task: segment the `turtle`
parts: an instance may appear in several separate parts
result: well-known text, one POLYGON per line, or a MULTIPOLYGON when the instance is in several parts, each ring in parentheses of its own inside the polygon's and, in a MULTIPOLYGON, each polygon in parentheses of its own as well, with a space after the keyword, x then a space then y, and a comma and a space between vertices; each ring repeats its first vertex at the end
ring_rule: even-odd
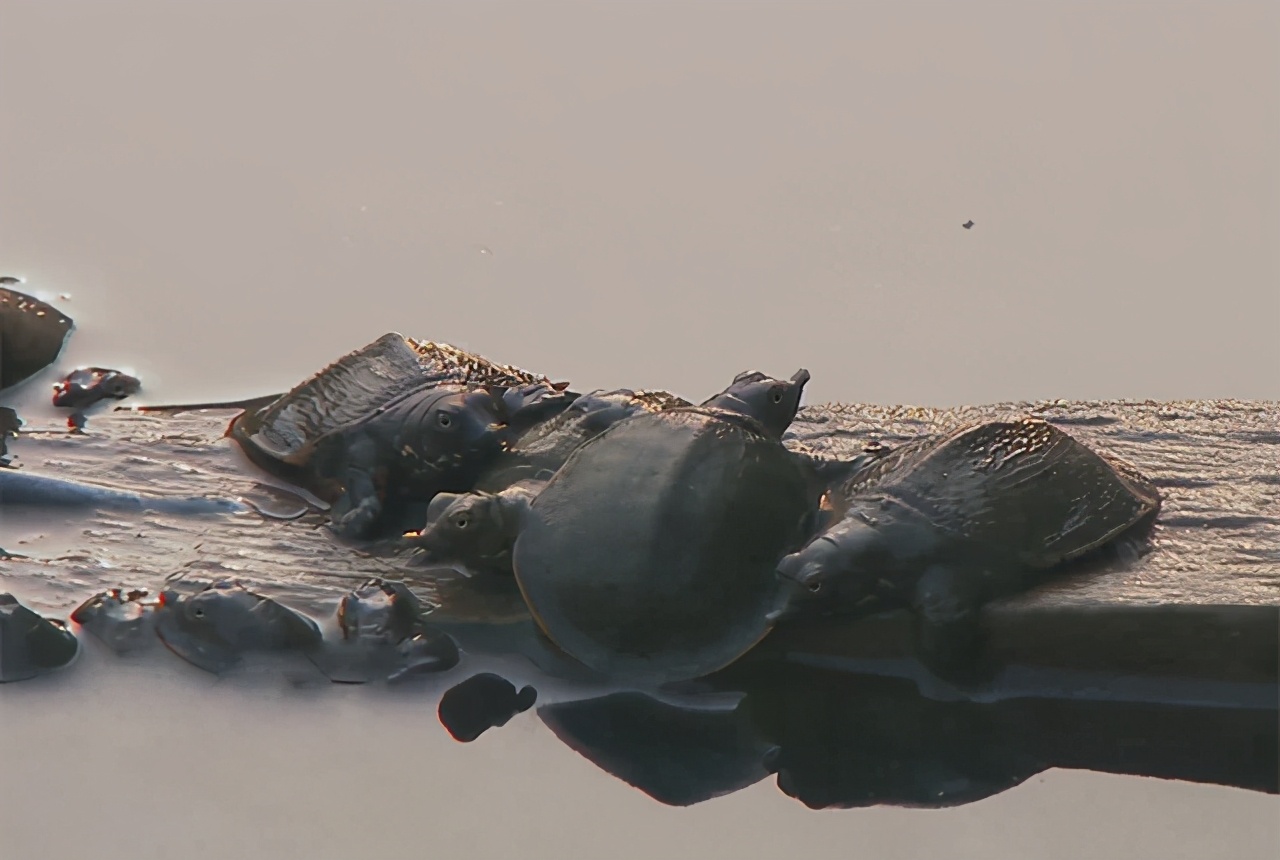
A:
POLYGON ((915 612, 917 657, 936 675, 959 682, 971 677, 980 646, 980 610, 987 601, 1031 587, 1037 579, 1153 521, 1162 504, 1158 490, 1129 464, 1094 451, 1053 425, 1032 415, 967 426, 942 435, 910 441, 879 457, 829 491, 835 522, 777 565, 779 575, 800 585, 789 616, 850 615, 909 605, 915 612))
POLYGON ((0 592, 0 682, 26 680, 68 665, 79 654, 79 642, 63 621, 44 617, 20 603, 13 594, 0 592))
POLYGON ((86 600, 71 613, 70 620, 92 634, 118 654, 127 654, 140 651, 156 643, 155 626, 155 611, 161 606, 158 597, 153 597, 148 589, 128 589, 121 587, 109 589, 86 600))
POLYGON ((98 367, 88 367, 75 370, 54 386, 53 406, 77 409, 84 409, 106 399, 122 400, 141 391, 141 382, 137 378, 116 370, 98 367))
POLYGON ((331 505, 331 521, 339 536, 366 539, 397 527, 394 516, 413 503, 427 503, 436 492, 470 489, 480 470, 522 432, 571 404, 577 396, 563 384, 508 366, 501 366, 450 345, 415 341, 393 332, 338 360, 291 391, 256 409, 247 409, 233 419, 226 433, 257 466, 309 491, 331 505))
POLYGON ((576 397, 562 410, 522 432, 511 446, 476 483, 476 491, 498 492, 520 482, 558 469, 578 446, 620 421, 639 414, 692 404, 688 401, 666 391, 621 389, 595 390, 576 397))
MULTIPOLYGON (((429 504, 426 524, 419 532, 407 534, 412 544, 422 550, 415 564, 445 563, 461 566, 469 573, 511 575, 511 551, 519 532, 521 516, 574 449, 618 422, 638 414, 693 405, 674 395, 659 397, 623 389, 585 394, 553 421, 539 427, 536 441, 527 447, 520 444, 513 453, 519 464, 502 472, 506 479, 540 468, 532 477, 519 480, 496 492, 482 490, 459 494, 440 494, 429 504)), ((758 371, 739 372, 727 388, 700 404, 705 408, 742 413, 755 418, 769 435, 780 440, 799 408, 799 399, 811 374, 802 368, 788 381, 777 380, 758 371)), ((505 486, 506 481, 489 480, 487 487, 505 486)))
POLYGON ((74 329, 74 320, 51 305, 34 297, 6 287, 0 287, 0 390, 11 388, 28 380, 57 360, 74 329))
POLYGON ((446 634, 430 629, 425 622, 420 602, 404 583, 372 578, 344 596, 339 603, 335 618, 339 634, 336 641, 311 654, 312 661, 330 680, 341 683, 362 683, 379 678, 395 683, 423 673, 443 671, 456 665, 460 658, 456 642, 446 634))
POLYGON ((247 652, 311 652, 321 644, 322 634, 315 621, 271 599, 251 591, 235 580, 218 580, 191 595, 181 595, 173 589, 166 589, 160 593, 161 604, 156 611, 156 631, 166 647, 188 662, 211 673, 221 674, 238 666, 247 652))
MULTIPOLYGON (((806 459, 787 449, 779 437, 798 409, 799 395, 777 404, 783 416, 761 420, 748 413, 715 406, 678 407, 625 419, 578 447, 529 505, 522 518, 512 554, 514 576, 536 624, 558 648, 597 673, 656 685, 697 677, 729 665, 765 636, 784 609, 788 594, 775 572, 780 559, 803 546, 816 526, 821 488, 806 459)), ((801 390, 808 374, 797 374, 791 384, 801 390)))

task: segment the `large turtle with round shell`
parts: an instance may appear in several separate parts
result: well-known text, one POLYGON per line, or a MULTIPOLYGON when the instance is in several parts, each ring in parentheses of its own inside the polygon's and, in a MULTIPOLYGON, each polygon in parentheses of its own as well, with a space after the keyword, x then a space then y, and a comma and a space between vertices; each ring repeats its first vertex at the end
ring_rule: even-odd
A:
POLYGON ((622 419, 575 448, 558 471, 518 509, 510 558, 516 583, 537 626, 562 651, 600 674, 647 683, 698 677, 730 663, 763 637, 785 604, 786 593, 775 573, 777 561, 812 535, 822 489, 805 459, 784 447, 780 437, 795 415, 807 373, 801 371, 789 383, 772 380, 787 396, 646 411, 622 419))
POLYGON ((565 390, 566 386, 513 367, 500 365, 447 344, 417 341, 390 332, 374 342, 343 357, 287 393, 256 409, 247 409, 232 421, 227 433, 257 466, 308 490, 331 505, 331 520, 340 535, 357 539, 404 529, 399 517, 415 503, 424 504, 438 492, 469 490, 484 470, 522 433, 570 405, 578 395, 565 390))
POLYGON ((1026 417, 967 426, 938 437, 917 439, 880 455, 827 492, 834 523, 780 563, 779 574, 805 587, 791 615, 833 614, 851 615, 907 605, 916 611, 918 657, 937 674, 958 679, 971 670, 980 641, 979 611, 988 600, 1029 588, 1042 574, 1087 555, 1154 520, 1162 503, 1157 489, 1130 465, 1098 453, 1042 419, 1026 417))
MULTIPOLYGON (((426 524, 419 532, 405 534, 420 551, 415 563, 458 565, 471 574, 511 574, 512 550, 517 537, 523 512, 555 473, 578 447, 620 421, 642 414, 694 405, 666 392, 619 390, 586 393, 560 414, 534 429, 504 456, 503 464, 479 483, 472 493, 439 493, 428 506, 426 524)), ((756 419, 767 434, 779 440, 794 417, 804 387, 811 375, 802 369, 786 382, 755 371, 740 373, 726 389, 703 402, 702 406, 744 414, 756 419)))

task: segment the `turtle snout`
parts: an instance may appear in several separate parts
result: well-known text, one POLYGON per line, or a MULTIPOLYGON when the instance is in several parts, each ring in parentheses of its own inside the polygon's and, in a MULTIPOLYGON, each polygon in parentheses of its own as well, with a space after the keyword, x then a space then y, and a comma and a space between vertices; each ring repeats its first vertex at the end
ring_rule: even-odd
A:
POLYGON ((811 591, 817 591, 821 588, 822 576, 822 567, 817 561, 807 558, 804 553, 793 553, 783 558, 777 568, 778 575, 785 579, 792 581, 811 591))

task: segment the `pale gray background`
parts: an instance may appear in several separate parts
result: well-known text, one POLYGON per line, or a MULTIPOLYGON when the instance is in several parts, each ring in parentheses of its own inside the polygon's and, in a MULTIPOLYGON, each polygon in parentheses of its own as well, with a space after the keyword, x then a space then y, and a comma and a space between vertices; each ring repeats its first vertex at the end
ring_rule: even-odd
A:
MULTIPOLYGON (((65 306, 81 325, 64 364, 96 362, 139 370, 153 402, 279 391, 387 330, 446 341, 589 387, 663 387, 701 398, 748 366, 786 375, 802 364, 814 373, 809 399, 949 404, 1020 398, 1280 398, 1280 4, 1270 2, 660 3, 0 1, 0 267, 43 296, 73 295, 65 306)), ((597 770, 524 718, 468 747, 448 742, 429 711, 374 703, 352 690, 301 703, 195 689, 141 676, 83 677, 80 693, 3 693, 0 855, 84 853, 97 857, 754 857, 1270 857, 1280 843, 1276 798, 1147 780, 1055 773, 992 800, 948 812, 873 811, 809 813, 768 784, 687 811, 666 810, 597 770)))

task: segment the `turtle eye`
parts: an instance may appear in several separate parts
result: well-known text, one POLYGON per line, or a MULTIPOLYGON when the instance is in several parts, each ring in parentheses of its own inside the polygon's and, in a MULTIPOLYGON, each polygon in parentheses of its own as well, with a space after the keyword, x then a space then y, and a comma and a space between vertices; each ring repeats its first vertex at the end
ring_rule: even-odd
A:
POLYGON ((449 427, 452 423, 451 416, 445 412, 438 413, 437 421, 440 427, 449 427))
POLYGON ((456 527, 460 529, 465 529, 469 524, 469 517, 464 514, 456 517, 454 522, 456 527))
POLYGON ((193 613, 194 617, 199 618, 203 618, 205 614, 204 610, 201 608, 194 608, 193 613))
POLYGON ((806 586, 811 593, 818 593, 822 590, 823 586, 822 582, 815 580, 806 584, 806 586))
POLYGON ((771 398, 772 402, 777 403, 781 403, 783 400, 783 390, 780 388, 774 388, 771 394, 771 398))

